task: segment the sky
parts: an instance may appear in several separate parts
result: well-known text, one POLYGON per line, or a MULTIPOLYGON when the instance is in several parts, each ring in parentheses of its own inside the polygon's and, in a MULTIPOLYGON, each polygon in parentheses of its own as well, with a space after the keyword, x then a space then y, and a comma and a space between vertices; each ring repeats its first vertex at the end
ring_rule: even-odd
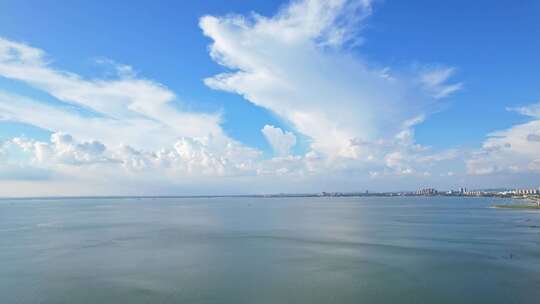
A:
POLYGON ((540 35, 540 3, 536 1, 398 1, 394 0, 200 1, 71 1, 62 4, 55 1, 4 0, 0 2, 0 196, 95 195, 178 195, 288 193, 332 191, 399 191, 430 187, 441 189, 470 188, 536 188, 540 187, 540 35))

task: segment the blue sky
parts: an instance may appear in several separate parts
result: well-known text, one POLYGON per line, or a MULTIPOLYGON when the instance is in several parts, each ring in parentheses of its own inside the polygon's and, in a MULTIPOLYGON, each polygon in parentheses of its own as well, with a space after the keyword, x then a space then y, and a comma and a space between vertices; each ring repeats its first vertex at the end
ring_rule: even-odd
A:
MULTIPOLYGON (((538 183, 536 141, 523 144, 513 137, 515 132, 529 132, 521 137, 535 138, 537 116, 529 114, 540 100, 538 69, 540 65, 540 4, 536 1, 340 1, 315 1, 198 1, 194 2, 160 1, 73 1, 61 4, 54 1, 3 1, 0 5, 0 36, 5 42, 38 49, 47 54, 38 60, 49 72, 78 75, 84 88, 84 81, 104 82, 149 80, 148 90, 162 88, 175 95, 170 99, 164 98, 172 110, 197 116, 193 135, 184 120, 160 122, 179 132, 155 141, 158 146, 142 145, 143 139, 124 140, 121 144, 151 154, 161 149, 173 149, 175 140, 204 137, 200 126, 211 126, 210 136, 215 144, 204 141, 205 148, 217 146, 209 154, 236 168, 232 174, 222 168, 211 174, 200 168, 187 172, 168 166, 165 180, 155 180, 156 167, 143 172, 128 168, 133 159, 120 156, 111 144, 119 140, 60 123, 47 124, 38 118, 31 120, 22 114, 24 109, 0 108, 0 132, 4 147, 5 183, 24 184, 19 194, 25 194, 30 185, 40 184, 37 188, 60 192, 67 187, 79 193, 83 187, 69 187, 62 180, 76 175, 80 185, 88 183, 96 170, 119 171, 112 168, 103 169, 105 159, 122 164, 126 172, 119 179, 126 182, 123 189, 112 189, 96 182, 95 191, 116 194, 130 192, 134 185, 144 184, 146 192, 222 192, 233 184, 232 191, 243 191, 245 183, 256 175, 253 192, 291 190, 288 184, 308 190, 324 187, 355 191, 356 187, 394 190, 432 184, 448 188, 464 182, 473 186, 534 186, 538 183), (237 164, 221 149, 232 144, 256 154, 250 164, 237 164), (252 72, 252 78, 237 74, 236 83, 226 83, 214 77, 220 73, 252 72), (46 180, 29 182, 20 177, 37 170, 49 172, 46 180), (49 145, 54 159, 39 158, 35 148, 39 142, 49 145), (12 141, 22 136, 27 143, 25 158, 12 141), (76 150, 93 141, 104 144, 105 150, 76 150), (389 85, 371 77, 379 71, 388 72, 389 85), (69 134, 72 140, 53 142, 51 134, 69 134), (130 65, 130 75, 123 80, 120 69, 130 65), (219 116, 219 122, 206 120, 206 114, 219 116), (503 152, 494 152, 492 145, 506 147, 503 152), (178 182, 186 177, 194 180, 193 184, 178 182), (305 165, 313 159, 320 159, 321 164, 305 165), (263 21, 252 17, 252 12, 265 17, 263 21), (340 73, 341 65, 352 67, 347 71, 340 73), (395 186, 389 187, 383 179, 392 180, 395 186), (490 134, 497 131, 505 133, 494 138, 490 134), (407 126, 406 121, 419 118, 417 122, 407 126), (246 22, 239 30, 233 27, 240 22, 246 22), (273 41, 290 35, 292 40, 273 41), (284 87, 284 83, 297 85, 292 89, 284 87), (99 154, 98 163, 89 160, 99 154), (249 173, 239 170, 251 166, 249 173), (507 109, 525 107, 515 112, 507 109), (310 9, 316 18, 310 20, 310 9), (67 168, 66 157, 73 168, 67 168), (518 163, 507 163, 515 157, 518 163), (425 159, 436 161, 427 165, 425 159)), ((59 82, 44 84, 30 76, 18 77, 8 71, 0 75, 0 92, 10 95, 3 102, 10 105, 15 98, 28 98, 54 109, 66 109, 80 116, 110 118, 111 113, 94 106, 92 98, 108 104, 107 96, 87 97, 58 89, 59 82)), ((141 130, 131 129, 150 138, 162 136, 141 125, 141 130)), ((131 119, 134 113, 122 112, 124 119, 131 119)), ((37 189, 36 194, 49 192, 37 189)))

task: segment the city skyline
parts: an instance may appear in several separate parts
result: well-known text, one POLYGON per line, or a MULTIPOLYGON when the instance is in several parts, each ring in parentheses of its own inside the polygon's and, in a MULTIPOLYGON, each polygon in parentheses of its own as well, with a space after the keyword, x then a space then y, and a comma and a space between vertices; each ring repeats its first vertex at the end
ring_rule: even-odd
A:
POLYGON ((53 6, 50 2, 8 1, 0 4, 0 196, 95 195, 172 195, 343 192, 370 190, 381 192, 422 189, 538 188, 540 184, 540 94, 538 87, 540 4, 533 1, 492 3, 487 1, 428 4, 365 0, 303 1, 232 1, 226 5, 214 0, 197 3, 173 3, 81 2, 53 6))

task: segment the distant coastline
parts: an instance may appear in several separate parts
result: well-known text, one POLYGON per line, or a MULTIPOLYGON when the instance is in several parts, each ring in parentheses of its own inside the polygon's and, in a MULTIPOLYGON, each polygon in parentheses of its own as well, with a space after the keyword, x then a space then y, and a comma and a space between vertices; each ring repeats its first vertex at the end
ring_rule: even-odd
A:
POLYGON ((0 197, 0 200, 47 200, 70 199, 161 199, 184 198, 251 198, 283 198, 306 197, 421 197, 483 197, 509 199, 523 199, 535 202, 540 199, 540 195, 519 195, 507 193, 480 191, 468 193, 452 192, 419 193, 410 191, 390 192, 369 192, 331 192, 309 193, 286 193, 264 194, 235 194, 211 195, 136 195, 82 196, 39 196, 17 197, 0 197))

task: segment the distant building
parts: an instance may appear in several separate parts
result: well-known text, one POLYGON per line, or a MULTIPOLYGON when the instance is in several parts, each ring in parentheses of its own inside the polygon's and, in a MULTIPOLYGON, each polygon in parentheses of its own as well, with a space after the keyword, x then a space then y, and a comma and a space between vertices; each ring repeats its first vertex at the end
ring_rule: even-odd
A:
POLYGON ((482 196, 486 194, 486 192, 480 191, 467 191, 463 193, 463 195, 468 196, 482 196))
POLYGON ((540 189, 517 189, 513 191, 513 194, 522 195, 535 195, 540 194, 540 189))
POLYGON ((433 188, 424 188, 426 189, 421 189, 416 192, 417 195, 434 195, 438 193, 439 192, 435 189, 433 188))

